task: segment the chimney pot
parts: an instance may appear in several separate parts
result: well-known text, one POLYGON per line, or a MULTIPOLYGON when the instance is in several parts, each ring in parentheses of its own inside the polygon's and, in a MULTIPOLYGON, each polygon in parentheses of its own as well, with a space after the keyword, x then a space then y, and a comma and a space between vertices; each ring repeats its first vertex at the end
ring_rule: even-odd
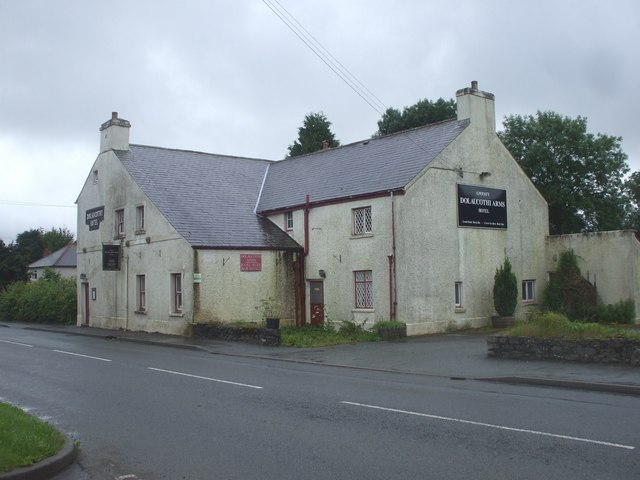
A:
POLYGON ((328 140, 323 140, 322 143, 322 150, 326 150, 329 149, 329 144, 328 140))
POLYGON ((476 81, 472 81, 471 83, 471 87, 473 90, 477 90, 478 88, 478 82, 476 81))
POLYGON ((112 120, 114 120, 118 119, 118 112, 112 112, 112 120))

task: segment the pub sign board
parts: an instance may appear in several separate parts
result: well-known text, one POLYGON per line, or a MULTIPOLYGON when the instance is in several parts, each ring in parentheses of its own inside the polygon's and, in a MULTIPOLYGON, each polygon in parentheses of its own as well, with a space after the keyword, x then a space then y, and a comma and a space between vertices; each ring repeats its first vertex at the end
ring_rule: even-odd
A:
POLYGON ((105 244, 103 246, 102 253, 103 271, 120 271, 120 245, 111 245, 105 244))
POLYGON ((98 230, 101 222, 104 220, 104 206, 93 208, 86 211, 85 224, 89 226, 89 231, 98 230))
POLYGON ((502 229, 507 229, 507 197, 506 190, 469 185, 457 184, 457 191, 458 215, 458 227, 468 227, 502 229))

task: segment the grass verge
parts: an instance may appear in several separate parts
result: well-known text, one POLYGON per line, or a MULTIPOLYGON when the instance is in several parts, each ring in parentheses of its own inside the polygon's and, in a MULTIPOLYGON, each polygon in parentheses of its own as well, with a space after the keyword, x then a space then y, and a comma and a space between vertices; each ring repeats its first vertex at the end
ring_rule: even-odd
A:
POLYGON ((289 326, 281 328, 281 345, 306 348, 313 347, 361 342, 379 341, 380 337, 376 332, 363 331, 357 328, 348 328, 337 330, 330 329, 308 325, 301 327, 289 326))
POLYGON ((54 455, 63 448, 65 440, 64 436, 49 424, 34 417, 14 406, 0 402, 0 461, 0 473, 9 472, 17 468, 29 466, 54 455))
POLYGON ((640 333, 623 328, 616 328, 595 323, 588 323, 572 322, 565 316, 561 314, 553 312, 548 312, 543 314, 536 312, 530 315, 529 318, 504 331, 504 335, 515 336, 522 336, 540 338, 560 338, 572 340, 593 339, 600 339, 623 338, 636 340, 640 340, 640 333))

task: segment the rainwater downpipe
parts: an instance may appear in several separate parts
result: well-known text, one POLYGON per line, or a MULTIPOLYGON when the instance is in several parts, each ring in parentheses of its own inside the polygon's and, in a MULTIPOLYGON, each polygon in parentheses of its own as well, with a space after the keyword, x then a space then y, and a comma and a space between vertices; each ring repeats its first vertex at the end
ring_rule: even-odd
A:
POLYGON ((393 286, 392 290, 393 292, 392 297, 391 312, 391 316, 390 320, 394 321, 396 320, 397 304, 397 287, 396 264, 396 244, 395 221, 395 203, 394 198, 393 191, 390 192, 391 210, 391 215, 392 245, 392 275, 393 277, 392 282, 393 286))
POLYGON ((306 286, 304 282, 305 276, 305 259, 309 253, 309 221, 310 199, 309 193, 307 194, 305 199, 304 218, 304 252, 300 264, 300 286, 301 316, 301 324, 306 325, 306 307, 305 288, 306 286))

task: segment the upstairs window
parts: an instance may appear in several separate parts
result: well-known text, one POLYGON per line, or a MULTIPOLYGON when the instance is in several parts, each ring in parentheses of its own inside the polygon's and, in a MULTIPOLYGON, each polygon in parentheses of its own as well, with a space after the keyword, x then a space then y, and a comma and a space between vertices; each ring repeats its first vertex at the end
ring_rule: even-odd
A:
POLYGON ((352 210, 353 224, 353 235, 357 236, 360 235, 367 235, 372 233, 372 221, 371 206, 359 208, 352 210))
POLYGON ((119 209, 115 211, 115 237, 123 237, 125 233, 125 226, 124 224, 125 220, 124 209, 119 209))
POLYGON ((355 287, 355 308, 373 308, 373 295, 372 274, 372 270, 366 270, 362 271, 354 271, 355 287))
POLYGON ((285 226, 286 230, 293 230, 293 212, 291 211, 285 213, 285 226))
POLYGON ((145 212, 144 207, 145 206, 141 205, 136 207, 136 233, 144 233, 145 229, 145 212))

